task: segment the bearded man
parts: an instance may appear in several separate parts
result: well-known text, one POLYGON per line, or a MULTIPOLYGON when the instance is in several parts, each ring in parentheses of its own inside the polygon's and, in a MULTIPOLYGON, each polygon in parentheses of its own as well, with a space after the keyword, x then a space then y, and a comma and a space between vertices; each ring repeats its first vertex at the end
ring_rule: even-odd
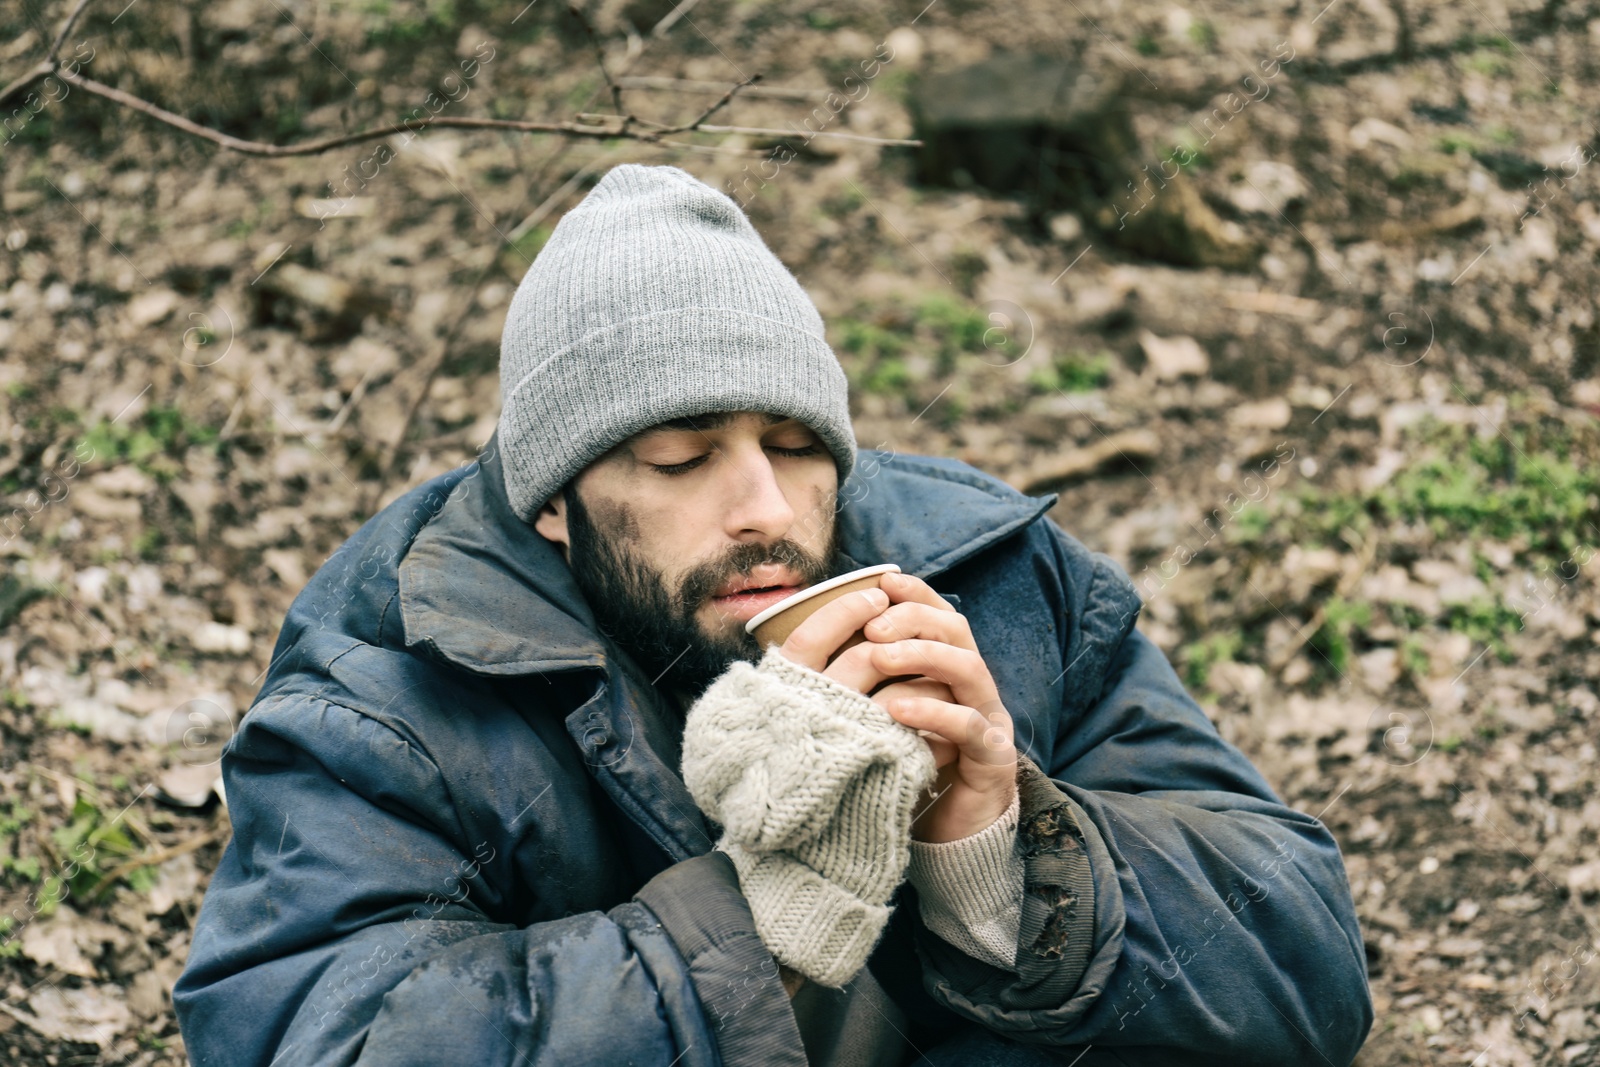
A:
POLYGON ((1372 1021, 1362 941, 1337 845, 1320 821, 1286 807, 1247 759, 1222 739, 1135 621, 1141 604, 1124 570, 1045 517, 1056 497, 1030 498, 960 461, 856 449, 844 377, 814 305, 731 200, 676 167, 617 166, 559 224, 516 292, 502 338, 500 425, 478 461, 417 486, 368 522, 325 563, 289 609, 265 683, 223 758, 234 835, 211 882, 174 1001, 196 1067, 285 1064, 785 1065, 1351 1063, 1372 1021), (840 596, 764 649, 744 626, 761 610, 843 572, 892 562, 878 589, 840 596))

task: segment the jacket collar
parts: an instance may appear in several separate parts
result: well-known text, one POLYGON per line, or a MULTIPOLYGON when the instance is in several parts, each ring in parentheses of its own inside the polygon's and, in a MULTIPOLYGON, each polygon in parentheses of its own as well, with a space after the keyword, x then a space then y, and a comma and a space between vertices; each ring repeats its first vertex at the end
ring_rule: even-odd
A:
MULTIPOLYGON (((405 645, 423 647, 459 667, 479 674, 509 676, 606 666, 606 650, 596 632, 594 618, 559 549, 513 512, 506 494, 496 432, 480 456, 454 484, 445 503, 418 534, 399 568, 399 592, 405 645)), ((847 569, 894 561, 906 572, 928 579, 1019 530, 1050 510, 1058 496, 1029 497, 959 461, 861 449, 855 469, 841 488, 841 553, 847 569)))

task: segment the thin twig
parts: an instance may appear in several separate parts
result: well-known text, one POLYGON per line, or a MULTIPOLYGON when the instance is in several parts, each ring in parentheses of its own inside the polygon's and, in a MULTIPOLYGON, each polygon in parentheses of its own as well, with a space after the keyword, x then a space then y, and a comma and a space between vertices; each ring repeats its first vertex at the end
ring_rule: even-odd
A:
POLYGON ((590 175, 603 167, 608 166, 621 149, 620 145, 575 171, 564 183, 548 196, 514 228, 506 236, 509 241, 515 242, 545 218, 561 200, 572 192, 590 175))
POLYGON ((472 312, 478 291, 498 261, 501 250, 496 246, 473 281, 467 288, 466 304, 424 369, 417 392, 412 397, 402 420, 399 434, 395 437, 372 494, 364 509, 363 513, 373 513, 383 496, 396 468, 411 428, 431 389, 432 383, 448 357, 464 323, 472 312))
POLYGON ((1369 537, 1363 542, 1354 566, 1348 568, 1342 575, 1330 597, 1321 602, 1311 618, 1298 632, 1289 646, 1270 663, 1270 668, 1275 672, 1281 672, 1298 653, 1319 633, 1327 617, 1329 602, 1334 599, 1344 599, 1353 589, 1356 582, 1367 570, 1375 556, 1378 543, 1377 537, 1369 537))
POLYGON ((50 47, 45 58, 45 62, 53 64, 57 62, 59 52, 82 12, 90 0, 78 0, 78 2, 62 26, 50 47))
POLYGON ((598 36, 584 12, 574 4, 569 4, 568 9, 571 14, 582 26, 594 52, 596 61, 606 85, 609 87, 617 114, 624 117, 624 129, 630 120, 623 105, 621 88, 612 77, 606 65, 604 52, 598 36))
POLYGON ((662 39, 673 25, 698 3, 698 0, 682 0, 652 28, 652 36, 656 39, 662 39))
POLYGON ((138 868, 157 865, 186 854, 214 841, 225 832, 222 827, 218 827, 204 832, 176 845, 155 852, 137 855, 109 871, 88 895, 87 901, 93 903, 108 893, 120 879, 138 868))
POLYGON ((56 71, 56 62, 48 60, 42 60, 27 72, 0 89, 0 108, 9 102, 10 98, 38 81, 48 77, 56 71))
MULTIPOLYGON (((683 133, 733 133, 778 138, 792 138, 795 131, 753 127, 677 125, 661 126, 649 130, 625 129, 628 124, 643 124, 630 116, 591 116, 596 119, 625 120, 603 124, 588 124, 581 122, 548 122, 461 117, 432 119, 419 125, 399 123, 295 145, 276 145, 240 139, 198 124, 123 91, 78 74, 54 70, 66 82, 213 143, 244 154, 275 158, 318 154, 334 148, 406 132, 413 133, 426 128, 498 129, 526 132, 560 133, 570 136, 602 139, 625 137, 648 143, 659 143, 664 136, 683 133)), ((920 140, 877 138, 831 131, 819 131, 809 135, 883 146, 921 146, 920 140)), ((52 73, 46 70, 30 80, 52 73)))
MULTIPOLYGON (((818 138, 830 138, 880 146, 921 147, 924 143, 919 139, 882 138, 824 130, 810 133, 805 139, 818 138)), ((777 130, 765 128, 736 126, 706 126, 702 125, 691 130, 697 133, 734 133, 755 136, 790 139, 796 136, 795 130, 777 130)), ((684 132, 692 132, 685 129, 678 130, 665 130, 653 131, 658 134, 684 132)))
MULTIPOLYGON (((623 88, 691 93, 720 93, 727 87, 724 82, 704 81, 658 76, 631 76, 616 79, 623 88)), ((834 91, 826 88, 814 89, 763 86, 749 88, 743 91, 744 96, 802 100, 822 99, 834 91)))
POLYGON ((699 129, 703 123, 719 110, 728 104, 736 94, 757 82, 762 78, 762 74, 758 72, 729 88, 716 102, 689 125, 687 129, 699 129))
MULTIPOLYGON (((334 148, 406 132, 415 133, 422 129, 451 127, 561 133, 573 136, 605 138, 623 135, 613 126, 586 125, 578 122, 549 122, 485 119, 463 117, 431 119, 421 124, 395 123, 359 132, 293 145, 276 145, 240 139, 200 125, 130 94, 81 75, 62 74, 63 79, 93 94, 98 95, 224 147, 246 154, 270 157, 282 157, 318 154, 334 148)), ((629 134, 643 139, 654 140, 654 134, 629 134)))

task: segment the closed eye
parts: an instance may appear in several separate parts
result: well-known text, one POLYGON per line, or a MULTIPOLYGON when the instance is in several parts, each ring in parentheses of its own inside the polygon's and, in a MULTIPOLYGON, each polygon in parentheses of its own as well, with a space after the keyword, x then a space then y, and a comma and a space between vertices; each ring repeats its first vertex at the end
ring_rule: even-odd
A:
MULTIPOLYGON (((707 453, 681 463, 669 465, 650 464, 653 470, 665 476, 675 476, 685 474, 701 466, 711 454, 707 453)), ((819 454, 823 450, 819 444, 811 444, 803 447, 792 448, 769 446, 770 450, 785 457, 796 458, 819 454)))

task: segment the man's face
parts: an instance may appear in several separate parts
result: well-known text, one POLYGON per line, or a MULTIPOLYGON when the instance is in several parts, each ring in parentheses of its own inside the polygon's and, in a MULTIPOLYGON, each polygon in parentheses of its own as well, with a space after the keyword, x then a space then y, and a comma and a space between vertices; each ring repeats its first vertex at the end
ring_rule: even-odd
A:
POLYGON ((762 651, 743 624, 763 608, 837 573, 837 471, 830 451, 804 423, 776 415, 744 412, 708 414, 674 421, 637 434, 591 464, 542 510, 534 524, 541 534, 561 545, 602 630, 633 656, 657 684, 695 697, 735 660, 757 661, 762 651))

